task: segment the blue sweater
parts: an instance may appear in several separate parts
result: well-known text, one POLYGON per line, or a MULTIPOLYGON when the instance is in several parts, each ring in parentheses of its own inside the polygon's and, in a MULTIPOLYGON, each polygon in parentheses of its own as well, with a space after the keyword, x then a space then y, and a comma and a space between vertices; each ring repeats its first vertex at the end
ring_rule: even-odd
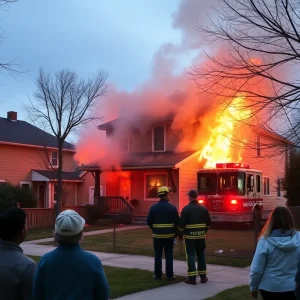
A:
POLYGON ((256 291, 260 289, 272 292, 278 292, 295 291, 295 278, 297 271, 297 263, 299 259, 300 251, 300 233, 296 231, 293 232, 289 231, 283 233, 279 230, 274 230, 268 238, 263 237, 259 240, 255 254, 251 265, 250 282, 250 291, 256 291))
POLYGON ((108 300, 109 296, 109 288, 105 273, 100 260, 94 255, 81 249, 79 245, 77 246, 61 246, 43 256, 38 266, 33 285, 33 300, 108 300))

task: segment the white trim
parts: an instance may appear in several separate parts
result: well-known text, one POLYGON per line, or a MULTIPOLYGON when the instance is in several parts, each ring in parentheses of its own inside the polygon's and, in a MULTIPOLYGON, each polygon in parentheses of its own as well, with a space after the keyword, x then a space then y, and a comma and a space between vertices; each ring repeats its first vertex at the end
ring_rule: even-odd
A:
MULTIPOLYGON (((89 186, 89 204, 94 204, 94 200, 92 194, 93 194, 92 191, 95 187, 93 186, 89 186)), ((100 196, 103 196, 103 189, 101 184, 100 187, 100 196)))
POLYGON ((0 180, 0 182, 7 182, 7 180, 0 180))
POLYGON ((28 184, 30 189, 32 185, 32 182, 26 181, 21 181, 20 184, 21 188, 23 184, 28 184))
POLYGON ((166 125, 156 125, 158 126, 153 126, 152 129, 152 152, 166 152, 166 125), (162 150, 154 150, 154 128, 160 128, 158 127, 163 127, 164 129, 164 149, 162 150))
POLYGON ((189 156, 182 160, 176 164, 175 165, 175 169, 180 168, 182 164, 194 157, 200 155, 200 154, 202 150, 199 150, 189 156))
POLYGON ((152 198, 147 198, 147 182, 146 177, 150 175, 150 176, 153 175, 165 175, 166 177, 166 185, 168 182, 168 173, 166 172, 151 172, 147 173, 144 173, 144 201, 157 201, 158 197, 152 198))
MULTIPOLYGON (((34 145, 26 144, 16 143, 10 142, 0 141, 0 144, 15 146, 27 147, 32 148, 37 148, 41 149, 54 150, 58 151, 58 148, 45 146, 34 145)), ((72 149, 65 149, 63 148, 62 150, 67 152, 71 152, 75 153, 76 152, 75 148, 74 150, 72 149)))

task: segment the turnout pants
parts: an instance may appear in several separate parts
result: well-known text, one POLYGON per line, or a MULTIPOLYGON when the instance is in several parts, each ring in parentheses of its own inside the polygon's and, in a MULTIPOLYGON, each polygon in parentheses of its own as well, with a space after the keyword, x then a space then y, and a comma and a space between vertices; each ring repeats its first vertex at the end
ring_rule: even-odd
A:
POLYGON ((288 300, 296 300, 295 292, 294 291, 284 292, 270 292, 262 290, 260 290, 260 292, 262 296, 263 300, 283 300, 281 299, 288 300))
POLYGON ((173 277, 174 273, 173 272, 173 255, 174 239, 172 238, 154 238, 153 241, 155 256, 154 274, 156 278, 161 278, 162 276, 162 258, 163 250, 164 250, 166 262, 166 273, 167 277, 173 277))
POLYGON ((205 252, 205 248, 203 244, 203 240, 199 239, 185 239, 185 245, 186 257, 188 268, 187 273, 188 271, 188 276, 190 280, 195 280, 198 274, 201 278, 205 278, 207 273, 206 268, 205 252), (196 255, 197 257, 197 271, 195 261, 196 255))

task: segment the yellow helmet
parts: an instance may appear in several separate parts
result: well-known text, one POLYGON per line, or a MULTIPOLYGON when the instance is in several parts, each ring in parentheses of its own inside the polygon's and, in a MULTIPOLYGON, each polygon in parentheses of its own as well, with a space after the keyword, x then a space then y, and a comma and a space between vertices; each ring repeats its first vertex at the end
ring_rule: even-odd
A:
POLYGON ((158 196, 163 195, 167 193, 171 193, 172 192, 170 188, 166 186, 161 186, 158 190, 158 196))

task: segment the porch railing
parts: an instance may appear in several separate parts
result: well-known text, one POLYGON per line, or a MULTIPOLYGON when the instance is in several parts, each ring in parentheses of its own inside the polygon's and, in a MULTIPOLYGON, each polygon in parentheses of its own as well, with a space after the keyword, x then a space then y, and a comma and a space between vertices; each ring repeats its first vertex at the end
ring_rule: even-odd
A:
POLYGON ((134 209, 134 208, 124 197, 116 196, 100 196, 95 199, 94 202, 97 205, 103 205, 104 211, 106 213, 116 213, 125 212, 132 213, 134 209))
POLYGON ((26 224, 28 229, 32 228, 45 227, 54 225, 55 217, 55 213, 54 209, 50 208, 49 209, 45 208, 24 208, 23 210, 25 211, 27 216, 26 219, 26 224))

